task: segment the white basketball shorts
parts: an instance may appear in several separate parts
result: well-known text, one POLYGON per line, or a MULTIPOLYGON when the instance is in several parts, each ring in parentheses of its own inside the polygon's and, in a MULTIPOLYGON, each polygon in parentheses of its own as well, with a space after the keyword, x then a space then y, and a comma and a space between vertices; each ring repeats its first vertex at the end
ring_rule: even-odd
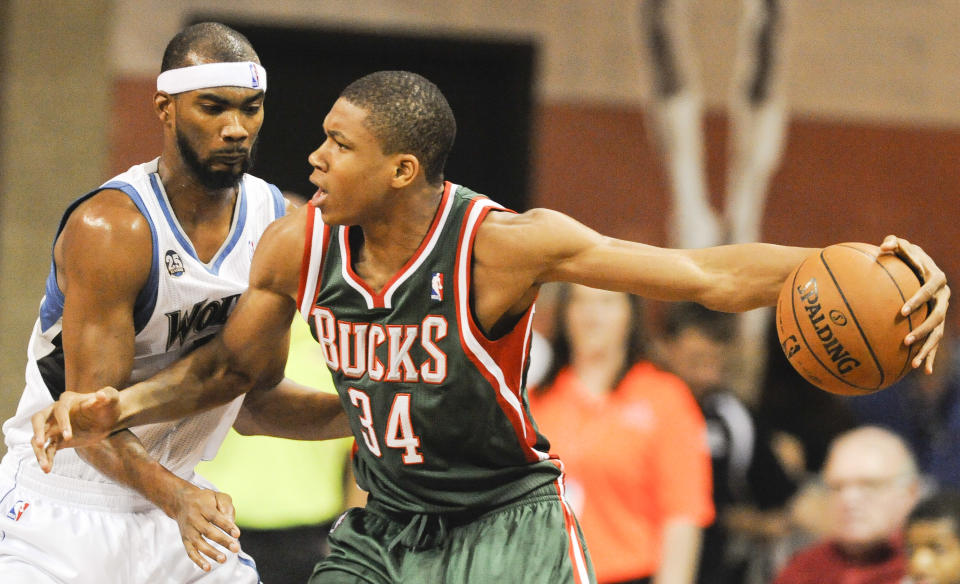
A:
MULTIPOLYGON (((97 485, 84 481, 81 490, 77 481, 53 475, 44 475, 32 459, 17 460, 8 454, 0 465, 0 583, 9 584, 256 584, 260 581, 253 560, 243 552, 235 554, 223 549, 228 559, 223 565, 211 560, 212 571, 204 572, 189 559, 183 546, 177 523, 157 508, 132 492, 118 489, 116 485, 97 485)), ((193 483, 209 488, 209 484, 196 476, 193 483)))

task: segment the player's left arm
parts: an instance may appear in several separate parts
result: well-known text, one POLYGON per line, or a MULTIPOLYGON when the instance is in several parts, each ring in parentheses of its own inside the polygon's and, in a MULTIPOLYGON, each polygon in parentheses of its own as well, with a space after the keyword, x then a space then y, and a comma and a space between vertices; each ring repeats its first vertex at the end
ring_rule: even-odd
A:
POLYGON ((754 243, 691 250, 663 248, 604 236, 562 213, 544 209, 535 209, 522 214, 489 213, 478 233, 474 249, 474 283, 478 317, 496 320, 498 315, 519 313, 531 303, 539 284, 554 281, 565 281, 598 288, 627 292, 662 301, 694 301, 716 310, 734 312, 775 304, 782 284, 790 273, 813 249, 754 243))
MULTIPOLYGON (((478 231, 474 252, 474 299, 478 318, 487 331, 494 330, 498 323, 520 314, 532 303, 540 284, 552 281, 564 281, 635 294, 652 299, 666 301, 694 301, 714 310, 736 312, 775 304, 783 283, 794 268, 816 249, 759 243, 736 244, 698 249, 668 249, 604 236, 561 213, 544 209, 534 209, 522 214, 490 212, 478 231)), ((884 248, 903 256, 927 276, 921 290, 904 304, 905 315, 924 303, 936 298, 936 305, 924 322, 910 334, 909 343, 927 340, 914 362, 915 366, 928 359, 928 369, 941 336, 950 291, 940 269, 921 248, 899 239, 894 242, 888 238, 884 248)))
POLYGON ((256 389, 249 391, 233 427, 242 435, 262 435, 301 440, 324 440, 351 436, 349 422, 337 395, 306 386, 285 378, 280 384, 269 390, 256 389))

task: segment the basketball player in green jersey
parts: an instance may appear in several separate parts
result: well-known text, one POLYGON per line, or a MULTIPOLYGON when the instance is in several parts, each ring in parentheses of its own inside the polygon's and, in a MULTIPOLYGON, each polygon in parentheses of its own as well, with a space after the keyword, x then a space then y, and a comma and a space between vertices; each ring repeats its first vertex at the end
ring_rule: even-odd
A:
MULTIPOLYGON (((250 286, 219 336, 165 371, 120 393, 108 387, 92 395, 67 394, 34 417, 34 447, 43 468, 49 468, 55 450, 96 440, 117 428, 177 417, 224 402, 253 388, 269 387, 281 379, 290 322, 298 310, 308 320, 336 382, 344 412, 304 414, 298 421, 307 436, 347 415, 357 446, 354 462, 359 483, 371 494, 367 508, 348 511, 331 534, 331 554, 318 565, 311 583, 578 583, 595 581, 585 545, 563 497, 562 466, 529 416, 523 380, 534 301, 541 283, 567 281, 670 301, 692 300, 718 310, 737 311, 775 303, 782 281, 813 250, 762 244, 744 244, 693 250, 664 249, 602 236, 561 213, 539 209, 520 214, 508 212, 485 197, 443 180, 443 166, 455 134, 454 115, 437 87, 417 74, 389 70, 368 75, 347 86, 324 120, 325 141, 309 157, 317 192, 310 204, 275 222, 263 237, 254 257, 250 286)), ((931 314, 904 341, 923 344, 913 364, 931 370, 950 294, 942 272, 920 247, 891 236, 882 243, 885 252, 901 254, 923 275, 925 286, 904 304, 904 313, 932 300, 931 314)), ((257 392, 257 407, 270 407, 269 392, 257 392)))

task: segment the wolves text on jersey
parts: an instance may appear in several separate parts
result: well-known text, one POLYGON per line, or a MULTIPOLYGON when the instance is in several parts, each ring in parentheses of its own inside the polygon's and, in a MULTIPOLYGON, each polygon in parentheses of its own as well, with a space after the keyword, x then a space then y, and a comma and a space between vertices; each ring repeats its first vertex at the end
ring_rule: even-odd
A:
POLYGON ((240 294, 235 294, 216 300, 201 300, 185 311, 177 310, 166 313, 169 326, 166 347, 167 351, 176 343, 183 344, 191 331, 200 333, 212 326, 222 326, 226 321, 240 294))
POLYGON ((437 343, 448 335, 448 322, 443 315, 426 315, 421 323, 406 325, 338 321, 329 308, 316 306, 310 313, 310 326, 323 351, 327 364, 332 372, 341 371, 347 378, 360 378, 367 374, 372 381, 442 383, 447 377, 447 356, 437 343), (427 358, 417 364, 410 352, 416 342, 421 346, 427 358))

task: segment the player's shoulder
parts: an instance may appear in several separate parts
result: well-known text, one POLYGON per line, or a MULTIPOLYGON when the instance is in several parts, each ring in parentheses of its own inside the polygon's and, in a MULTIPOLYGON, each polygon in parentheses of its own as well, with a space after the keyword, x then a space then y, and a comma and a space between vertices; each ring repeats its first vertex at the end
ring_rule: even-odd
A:
POLYGON ((502 207, 491 207, 491 212, 485 217, 481 227, 512 229, 517 229, 544 224, 548 224, 552 221, 564 216, 563 214, 549 209, 541 208, 533 208, 520 213, 508 210, 502 207))
POLYGON ((153 234, 150 222, 124 192, 112 189, 103 189, 77 203, 65 220, 54 247, 54 258, 59 270, 61 266, 71 266, 74 274, 83 274, 72 284, 60 283, 72 287, 77 283, 92 284, 101 278, 113 277, 138 289, 146 279, 150 269, 153 250, 153 234), (91 274, 99 274, 92 279, 91 274))
POLYGON ((315 208, 308 204, 289 209, 287 213, 271 222, 266 229, 259 245, 265 246, 272 251, 280 253, 287 253, 296 250, 302 251, 306 236, 306 231, 308 220, 318 220, 312 216, 315 212, 315 208))
POLYGON ((316 210, 312 206, 304 205, 294 209, 289 213, 275 220, 268 225, 255 250, 251 266, 250 283, 252 288, 267 289, 296 298, 301 268, 307 239, 306 228, 307 221, 316 210))
POLYGON ((482 247, 486 245, 496 250, 513 250, 520 252, 525 249, 539 253, 537 250, 556 236, 563 233, 566 216, 558 212, 541 208, 535 208, 521 213, 517 213, 495 208, 485 216, 477 231, 477 243, 482 247))
POLYGON ((106 237, 112 240, 132 238, 150 238, 150 222, 126 193, 117 189, 107 188, 99 191, 77 204, 65 221, 64 231, 82 234, 86 237, 106 237))

